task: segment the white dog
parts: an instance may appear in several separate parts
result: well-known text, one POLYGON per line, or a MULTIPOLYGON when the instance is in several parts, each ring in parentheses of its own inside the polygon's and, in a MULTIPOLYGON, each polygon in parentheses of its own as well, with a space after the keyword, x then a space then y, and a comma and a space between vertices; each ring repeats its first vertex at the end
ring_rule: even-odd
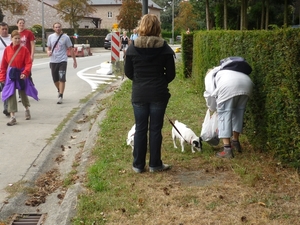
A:
POLYGON ((132 151, 133 151, 134 145, 134 140, 135 128, 135 124, 134 124, 128 133, 127 140, 127 145, 130 145, 132 147, 132 151))
POLYGON ((172 127, 172 136, 174 147, 175 148, 177 148, 176 143, 176 138, 180 139, 181 146, 182 148, 182 152, 184 152, 184 142, 186 142, 190 144, 191 146, 192 153, 195 153, 194 148, 198 151, 201 151, 202 149, 202 145, 201 138, 196 135, 193 131, 184 124, 176 120, 174 124, 174 125, 180 133, 180 134, 178 133, 174 127, 172 127))

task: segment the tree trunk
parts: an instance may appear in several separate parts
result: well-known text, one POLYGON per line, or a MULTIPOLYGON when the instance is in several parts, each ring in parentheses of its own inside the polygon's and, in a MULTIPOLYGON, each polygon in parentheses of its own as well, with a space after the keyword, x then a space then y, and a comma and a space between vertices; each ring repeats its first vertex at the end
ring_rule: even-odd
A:
POLYGON ((284 0, 284 19, 283 23, 284 27, 287 27, 287 15, 288 7, 287 0, 284 0))
POLYGON ((240 15, 240 30, 243 30, 244 28, 245 20, 244 22, 245 18, 245 13, 244 15, 245 11, 245 0, 241 0, 241 7, 240 11, 241 9, 240 13, 241 17, 240 15))
POLYGON ((206 0, 206 22, 207 30, 210 30, 210 22, 209 7, 209 0, 206 0))
POLYGON ((224 19, 223 17, 224 23, 224 29, 227 30, 227 19, 228 15, 227 6, 227 0, 224 0, 224 19))
POLYGON ((268 30, 269 22, 269 0, 266 0, 266 7, 265 11, 266 9, 265 18, 265 29, 268 30))
POLYGON ((262 0, 261 16, 261 18, 260 29, 263 30, 264 28, 264 26, 265 22, 264 24, 265 19, 264 21, 265 15, 265 0, 262 0))

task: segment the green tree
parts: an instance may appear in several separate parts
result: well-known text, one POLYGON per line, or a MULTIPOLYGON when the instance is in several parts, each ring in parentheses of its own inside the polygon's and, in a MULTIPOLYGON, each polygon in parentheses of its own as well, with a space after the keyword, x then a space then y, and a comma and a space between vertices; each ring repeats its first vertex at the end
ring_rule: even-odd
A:
POLYGON ((97 11, 92 7, 91 6, 91 1, 89 0, 59 0, 57 4, 55 6, 58 11, 58 13, 60 16, 64 21, 69 23, 71 27, 73 27, 76 32, 79 26, 78 22, 83 18, 97 11))
POLYGON ((175 30, 180 32, 185 31, 189 28, 191 30, 196 30, 197 28, 197 16, 194 12, 193 14, 193 8, 189 1, 181 1, 179 5, 179 13, 177 17, 175 18, 174 22, 175 26, 175 30))
POLYGON ((174 18, 176 18, 179 12, 179 3, 182 1, 180 0, 152 0, 158 5, 162 8, 162 9, 160 17, 161 25, 162 29, 170 31, 172 30, 172 18, 173 14, 172 5, 174 2, 174 18))
POLYGON ((117 14, 117 19, 119 22, 119 28, 123 29, 130 30, 130 31, 137 27, 138 23, 142 16, 142 5, 139 0, 123 0, 122 7, 121 5, 120 11, 118 16, 117 14))

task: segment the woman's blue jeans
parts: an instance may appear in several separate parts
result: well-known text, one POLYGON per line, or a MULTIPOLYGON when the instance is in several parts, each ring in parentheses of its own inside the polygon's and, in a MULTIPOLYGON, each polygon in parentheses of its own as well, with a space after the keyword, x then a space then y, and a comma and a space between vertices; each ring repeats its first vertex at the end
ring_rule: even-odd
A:
POLYGON ((161 131, 163 126, 164 116, 168 101, 161 102, 154 102, 148 103, 134 102, 132 103, 134 112, 136 128, 135 134, 134 134, 133 167, 141 169, 144 169, 146 162, 147 144, 148 140, 147 135, 149 128, 149 146, 150 152, 149 167, 158 167, 162 166, 161 153, 162 135, 161 131))

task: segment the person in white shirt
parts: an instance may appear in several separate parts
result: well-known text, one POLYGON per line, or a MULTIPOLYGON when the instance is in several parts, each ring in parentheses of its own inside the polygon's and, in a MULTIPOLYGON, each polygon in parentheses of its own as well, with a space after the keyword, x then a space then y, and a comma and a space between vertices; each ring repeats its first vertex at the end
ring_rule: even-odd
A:
POLYGON ((243 125, 243 119, 247 102, 251 94, 254 85, 250 78, 247 74, 227 69, 220 70, 220 67, 216 67, 208 72, 205 78, 205 90, 204 95, 208 108, 213 111, 217 110, 218 116, 218 130, 219 138, 222 139, 224 147, 222 151, 217 153, 216 156, 222 158, 232 158, 234 157, 232 148, 236 149, 238 152, 242 152, 239 140, 239 136, 242 131, 243 125))
POLYGON ((67 51, 69 51, 71 56, 73 59, 73 68, 76 69, 77 67, 77 63, 75 54, 72 43, 69 36, 62 32, 62 25, 58 22, 54 22, 53 27, 54 33, 49 35, 47 41, 47 53, 50 58, 50 66, 52 77, 54 84, 57 89, 58 93, 58 99, 57 104, 63 104, 63 96, 65 88, 66 78, 67 66, 68 58, 67 51))
MULTIPOLYGON (((6 46, 10 45, 12 41, 11 40, 11 35, 8 33, 9 29, 8 24, 4 22, 1 22, 0 25, 0 66, 2 61, 4 50, 6 47, 6 46)), ((5 116, 10 116, 10 114, 7 110, 8 105, 7 104, 7 99, 4 103, 3 108, 4 106, 3 114, 7 115, 5 116)), ((3 90, 3 87, 2 88, 3 90)))

